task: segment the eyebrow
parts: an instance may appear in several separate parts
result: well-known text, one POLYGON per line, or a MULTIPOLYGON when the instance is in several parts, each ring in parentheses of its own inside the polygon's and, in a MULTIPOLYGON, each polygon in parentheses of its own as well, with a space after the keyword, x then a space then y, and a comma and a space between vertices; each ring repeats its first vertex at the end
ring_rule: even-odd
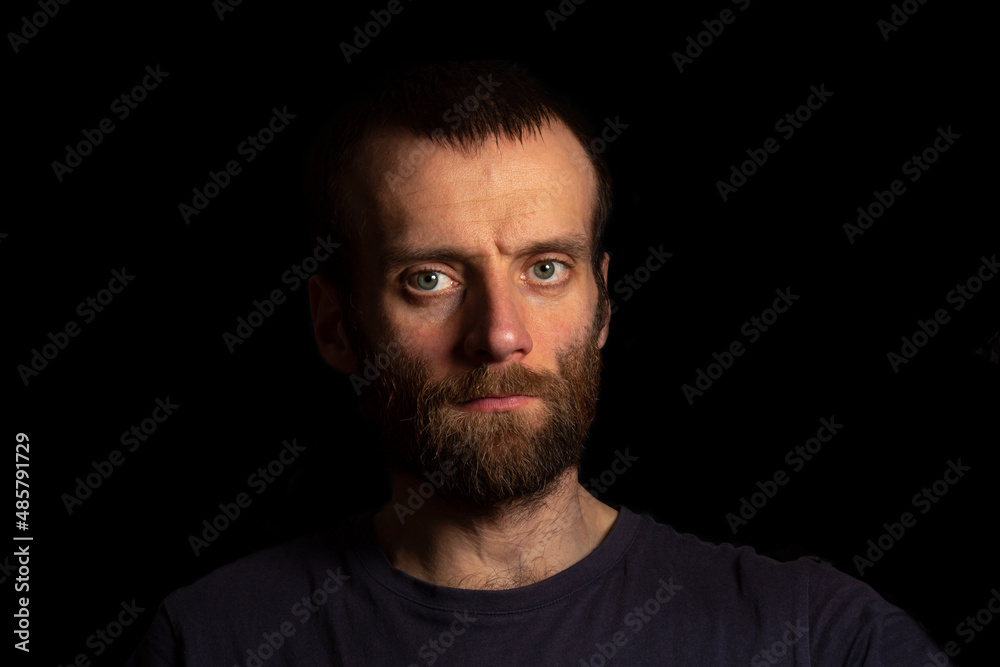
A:
MULTIPOLYGON (((387 272, 406 265, 435 261, 465 262, 473 255, 464 250, 449 246, 436 246, 424 248, 400 247, 389 247, 380 254, 380 262, 387 272)), ((576 259, 588 259, 591 251, 590 239, 579 236, 567 236, 532 242, 514 253, 519 256, 542 254, 548 252, 557 252, 568 255, 576 259)))

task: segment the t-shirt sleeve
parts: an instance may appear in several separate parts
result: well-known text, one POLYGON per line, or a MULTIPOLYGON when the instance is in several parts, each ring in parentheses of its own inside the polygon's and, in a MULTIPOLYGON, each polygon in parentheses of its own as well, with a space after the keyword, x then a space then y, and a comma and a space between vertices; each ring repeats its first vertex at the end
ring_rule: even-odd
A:
POLYGON ((125 665, 125 667, 184 667, 184 663, 179 656, 173 625, 166 611, 165 604, 161 602, 150 627, 142 640, 125 665))
POLYGON ((811 623, 817 631, 811 633, 811 653, 820 665, 857 665, 867 667, 910 665, 924 665, 931 656, 940 652, 940 648, 912 615, 888 602, 868 585, 826 564, 821 564, 811 572, 809 583, 809 603, 811 623))

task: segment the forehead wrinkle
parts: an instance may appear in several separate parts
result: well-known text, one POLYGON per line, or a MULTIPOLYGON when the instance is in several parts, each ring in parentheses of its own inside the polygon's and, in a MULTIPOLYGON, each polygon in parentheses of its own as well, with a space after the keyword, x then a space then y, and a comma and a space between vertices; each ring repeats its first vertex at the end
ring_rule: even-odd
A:
MULTIPOLYGON (((520 188, 513 192, 500 193, 495 196, 480 198, 457 199, 445 202, 422 204, 411 204, 406 207, 411 211, 419 211, 428 209, 443 208, 447 208, 463 204, 469 204, 493 202, 515 199, 520 195, 538 192, 550 192, 553 188, 538 187, 540 188, 520 188)), ((531 213, 545 210, 545 206, 529 212, 531 213)), ((552 197, 549 201, 554 201, 556 197, 552 197)))
MULTIPOLYGON (((464 221, 501 220, 514 217, 532 217, 562 205, 568 212, 580 206, 586 207, 590 204, 580 202, 586 199, 587 179, 570 183, 556 181, 554 176, 543 182, 516 183, 516 173, 509 179, 505 179, 512 187, 496 184, 484 184, 478 180, 462 180, 454 183, 475 184, 474 192, 456 192, 444 201, 439 200, 437 196, 440 192, 450 193, 454 189, 450 183, 411 190, 408 195, 399 198, 398 205, 401 210, 411 214, 421 212, 446 211, 453 210, 464 221), (464 216, 469 208, 475 209, 482 203, 482 208, 502 211, 503 215, 480 218, 468 218, 464 216)), ((550 174, 558 170, 546 169, 532 169, 531 171, 550 174)))
MULTIPOLYGON (((470 184, 480 186, 481 189, 488 189, 511 182, 512 178, 455 178, 453 179, 435 179, 435 182, 427 185, 418 184, 410 189, 399 191, 397 196, 404 198, 423 193, 433 193, 439 190, 448 190, 457 185, 470 184)), ((531 169, 508 170, 510 176, 527 173, 537 172, 549 173, 563 171, 540 167, 531 169)), ((544 189, 546 188, 518 188, 522 190, 544 189)))
POLYGON ((532 230, 524 228, 554 210, 560 214, 553 221, 566 234, 577 218, 588 222, 592 219, 593 196, 587 196, 595 181, 592 169, 582 168, 573 156, 584 151, 576 139, 559 128, 563 136, 538 137, 536 146, 501 146, 495 153, 490 145, 472 155, 441 145, 429 155, 396 188, 388 187, 383 175, 396 172, 418 139, 401 134, 376 140, 369 155, 375 159, 368 162, 371 183, 380 185, 372 193, 382 243, 397 241, 438 245, 450 235, 441 225, 470 225, 467 232, 462 231, 456 241, 487 237, 498 240, 501 235, 531 236, 532 230), (444 193, 448 201, 434 200, 444 193), (458 190, 448 198, 448 190, 458 190), (563 178, 569 172, 570 180, 563 178))
MULTIPOLYGON (((540 150, 537 146, 525 145, 514 146, 510 156, 506 152, 507 146, 499 145, 496 151, 482 151, 472 155, 451 149, 437 150, 428 156, 407 180, 416 186, 400 193, 404 196, 420 191, 432 191, 453 185, 472 184, 488 188, 509 184, 520 175, 538 173, 549 183, 553 174, 566 170, 570 166, 581 172, 573 154, 582 150, 574 136, 569 140, 573 143, 569 146, 559 146, 559 141, 553 148, 539 136, 538 143, 546 147, 540 150), (444 173, 433 178, 430 183, 420 183, 431 176, 420 177, 428 170, 442 169, 444 173), (524 159, 531 161, 525 165, 524 159)), ((404 155, 408 152, 404 143, 388 150, 387 156, 395 151, 404 155)))

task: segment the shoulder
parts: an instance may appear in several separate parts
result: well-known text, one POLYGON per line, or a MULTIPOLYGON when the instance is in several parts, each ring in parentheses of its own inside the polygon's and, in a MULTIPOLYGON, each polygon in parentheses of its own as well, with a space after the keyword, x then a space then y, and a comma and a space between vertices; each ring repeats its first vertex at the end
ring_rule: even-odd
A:
POLYGON ((738 546, 724 542, 715 543, 689 533, 680 532, 647 514, 641 514, 634 548, 645 557, 666 563, 673 569, 691 579, 709 578, 723 585, 771 585, 780 583, 801 586, 858 584, 870 590, 865 584, 816 557, 805 556, 792 560, 780 560, 758 553, 752 546, 738 546))
POLYGON ((347 577, 343 572, 344 550, 343 530, 324 528, 258 551, 212 571, 194 582, 176 589, 161 602, 147 633, 131 658, 129 666, 171 667, 188 664, 232 664, 231 655, 259 642, 262 632, 283 632, 310 610, 309 604, 315 605, 340 588, 347 577))
POLYGON ((297 601, 325 585, 329 589, 331 585, 326 579, 332 579, 337 586, 344 577, 343 572, 345 543, 341 529, 322 528, 263 549, 218 568, 190 584, 180 587, 165 598, 163 604, 165 613, 172 617, 191 619, 225 618, 236 610, 282 610, 286 615, 297 601))
POLYGON ((803 557, 784 562, 759 554, 752 547, 712 543, 690 534, 682 533, 643 514, 635 542, 641 558, 658 563, 692 594, 689 598, 697 608, 708 614, 733 614, 758 626, 769 625, 777 629, 784 627, 803 637, 808 635, 810 648, 814 655, 833 656, 866 655, 871 656, 912 654, 918 658, 934 648, 934 643, 911 615, 888 602, 869 585, 817 558, 803 557))

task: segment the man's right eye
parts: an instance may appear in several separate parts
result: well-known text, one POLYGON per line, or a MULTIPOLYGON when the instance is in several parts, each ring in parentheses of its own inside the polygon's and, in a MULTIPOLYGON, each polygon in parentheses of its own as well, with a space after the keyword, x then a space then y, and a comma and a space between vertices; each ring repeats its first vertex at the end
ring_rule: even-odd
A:
POLYGON ((420 292, 431 292, 440 291, 445 288, 449 287, 452 282, 445 274, 439 271, 422 271, 412 275, 408 282, 420 292))

